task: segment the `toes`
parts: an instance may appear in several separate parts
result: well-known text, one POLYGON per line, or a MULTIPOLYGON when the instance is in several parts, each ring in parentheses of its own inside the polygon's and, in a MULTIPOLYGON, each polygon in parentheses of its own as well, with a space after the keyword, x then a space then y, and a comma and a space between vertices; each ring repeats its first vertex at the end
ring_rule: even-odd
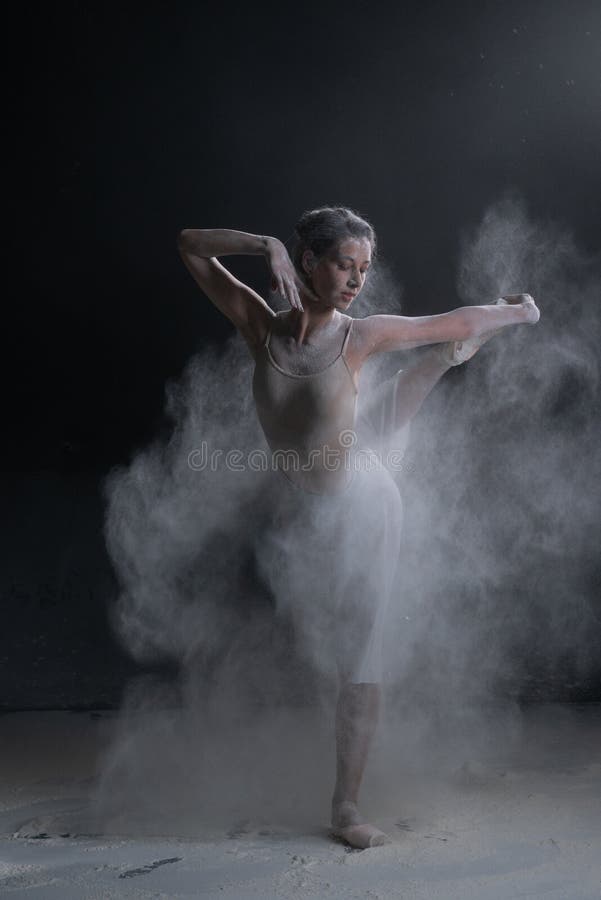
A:
POLYGON ((392 841, 386 833, 376 830, 375 828, 376 833, 370 839, 370 845, 371 847, 388 845, 392 843, 392 841))
POLYGON ((336 837, 340 838, 351 846, 358 849, 367 849, 371 847, 381 846, 392 843, 391 839, 386 834, 370 824, 360 824, 337 829, 333 832, 336 837))

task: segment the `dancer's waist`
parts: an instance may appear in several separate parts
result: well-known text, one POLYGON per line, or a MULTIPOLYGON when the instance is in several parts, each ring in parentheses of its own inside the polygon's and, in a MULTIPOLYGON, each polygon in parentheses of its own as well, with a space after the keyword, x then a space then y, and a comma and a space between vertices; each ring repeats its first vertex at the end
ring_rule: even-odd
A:
POLYGON ((279 471, 294 485, 310 492, 319 493, 336 493, 346 489, 352 480, 353 474, 353 459, 352 446, 343 446, 340 442, 336 443, 331 442, 311 447, 287 444, 283 442, 271 442, 272 468, 279 471))

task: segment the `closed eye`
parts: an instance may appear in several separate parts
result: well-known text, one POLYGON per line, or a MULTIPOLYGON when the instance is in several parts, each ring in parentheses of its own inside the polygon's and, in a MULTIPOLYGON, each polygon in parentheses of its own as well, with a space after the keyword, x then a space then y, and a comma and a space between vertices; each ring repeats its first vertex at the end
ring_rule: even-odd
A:
MULTIPOLYGON (((350 267, 338 264, 338 268, 344 271, 350 271, 350 267)), ((368 271, 368 268, 360 270, 360 274, 362 275, 366 275, 368 271)))

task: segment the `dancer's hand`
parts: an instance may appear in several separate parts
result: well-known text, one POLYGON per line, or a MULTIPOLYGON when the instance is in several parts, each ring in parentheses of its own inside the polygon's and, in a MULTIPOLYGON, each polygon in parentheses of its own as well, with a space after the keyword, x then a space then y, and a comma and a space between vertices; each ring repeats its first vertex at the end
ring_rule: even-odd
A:
POLYGON ((534 300, 530 294, 518 294, 514 295, 508 295, 500 298, 497 304, 505 303, 509 305, 521 305, 526 312, 527 316, 526 320, 527 324, 536 324, 540 318, 540 312, 534 300))
MULTIPOLYGON (((455 366, 464 363, 473 357, 483 345, 495 335, 504 329, 496 328, 483 333, 476 337, 461 341, 451 342, 441 345, 440 352, 444 361, 450 366, 455 366)), ((523 302, 522 298, 529 297, 529 295, 511 295, 499 298, 486 305, 494 305, 498 306, 513 305, 523 302)))
POLYGON ((291 260, 285 245, 276 238, 270 237, 266 239, 267 247, 265 257, 272 276, 271 285, 273 291, 279 292, 282 297, 289 302, 292 308, 302 312, 303 308, 298 289, 302 284, 291 260))

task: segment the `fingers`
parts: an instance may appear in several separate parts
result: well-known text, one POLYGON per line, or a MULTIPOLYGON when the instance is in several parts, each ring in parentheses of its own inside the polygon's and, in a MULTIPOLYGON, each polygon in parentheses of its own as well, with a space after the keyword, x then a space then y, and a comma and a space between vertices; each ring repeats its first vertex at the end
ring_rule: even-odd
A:
POLYGON ((522 307, 527 314, 526 322, 530 324, 536 324, 540 318, 540 312, 533 297, 527 293, 521 293, 513 295, 507 295, 499 299, 497 303, 501 305, 517 305, 522 307))
POLYGON ((519 293, 521 294, 507 295, 499 298, 509 304, 518 304, 527 302, 534 303, 534 301, 531 295, 524 293, 519 293))
POLYGON ((535 302, 531 297, 529 300, 524 302, 524 307, 528 312, 529 318, 528 320, 530 324, 535 324, 539 321, 540 317, 540 311, 535 302))
POLYGON ((316 296, 301 279, 291 263, 288 265, 272 267, 272 289, 280 294, 282 298, 290 304, 291 308, 303 312, 303 307, 300 288, 314 300, 318 302, 320 300, 316 296))
POLYGON ((521 302, 520 295, 505 295, 500 298, 501 304, 512 305, 516 304, 521 302))
POLYGON ((268 261, 271 272, 271 282, 272 290, 278 292, 282 298, 290 304, 291 308, 300 311, 304 310, 295 281, 295 271, 285 247, 281 244, 281 252, 273 253, 269 256, 268 261))
POLYGON ((289 279, 288 285, 290 302, 293 307, 303 312, 303 307, 299 292, 295 283, 293 279, 289 279))
POLYGON ((293 280, 288 275, 278 276, 278 291, 283 298, 285 300, 290 303, 291 308, 301 311, 304 309, 303 308, 299 293, 293 280))
POLYGON ((296 300, 297 308, 301 311, 303 311, 303 307, 299 292, 298 291, 296 285, 292 282, 291 289, 296 300))
POLYGON ((294 280, 297 286, 302 288, 315 302, 320 302, 317 296, 302 280, 298 274, 295 269, 294 274, 294 280))

